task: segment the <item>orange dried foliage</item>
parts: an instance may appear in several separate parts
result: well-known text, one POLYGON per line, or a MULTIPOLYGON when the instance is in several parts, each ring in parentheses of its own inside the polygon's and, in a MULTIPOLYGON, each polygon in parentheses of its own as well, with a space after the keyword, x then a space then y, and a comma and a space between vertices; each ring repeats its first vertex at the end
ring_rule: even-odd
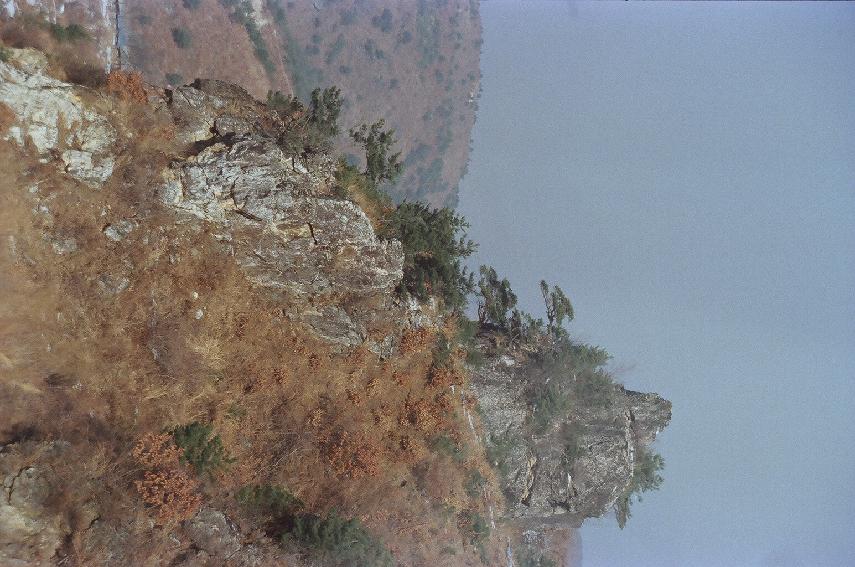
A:
POLYGON ((134 71, 130 72, 118 70, 114 70, 107 75, 106 82, 106 91, 124 100, 132 101, 144 105, 147 101, 147 96, 144 82, 141 73, 134 71))
POLYGON ((183 453, 182 449, 176 446, 173 442, 172 436, 167 433, 161 434, 148 433, 141 438, 132 450, 132 454, 135 460, 143 466, 149 469, 172 468, 178 465, 180 457, 183 453))
POLYGON ((404 386, 407 380, 407 376, 405 373, 397 371, 393 373, 392 377, 396 384, 400 386, 404 386))
POLYGON ((434 332, 428 328, 423 327, 415 329, 409 329, 402 334, 399 346, 400 353, 404 355, 422 351, 429 346, 433 344, 434 340, 434 332))
POLYGON ((347 389, 346 394, 349 401, 355 406, 361 406, 363 402, 363 398, 359 392, 353 389, 347 389))
POLYGON ((352 365, 359 367, 363 366, 367 359, 368 351, 363 348, 355 348, 347 357, 347 362, 352 365))
POLYGON ((132 450, 132 455, 137 462, 148 469, 144 472, 142 480, 137 480, 134 484, 144 503, 156 509, 158 524, 165 524, 175 521, 181 521, 192 517, 201 506, 202 499, 197 491, 198 483, 188 476, 187 472, 178 462, 184 450, 174 445, 171 435, 148 433, 141 438, 132 450))
POLYGON ((272 371, 272 377, 275 382, 281 386, 287 383, 287 379, 285 371, 281 368, 274 368, 272 371))
POLYGON ((195 480, 189 478, 183 470, 174 470, 146 471, 143 479, 135 482, 136 488, 145 503, 157 509, 157 523, 165 524, 175 521, 180 521, 188 519, 193 516, 200 507, 202 501, 201 497, 196 491, 198 486, 195 480))
POLYGON ((305 343, 301 341, 296 341, 293 351, 296 354, 300 356, 308 356, 310 352, 309 348, 305 344, 305 343))
POLYGON ((444 367, 433 367, 430 372, 429 380, 431 385, 440 388, 447 388, 451 385, 459 385, 463 383, 463 377, 452 368, 443 366, 444 367))
POLYGON ((410 425, 422 431, 433 430, 439 425, 440 417, 437 411, 437 407, 429 401, 424 399, 413 401, 408 399, 405 404, 404 412, 399 418, 400 425, 410 425))
POLYGON ((346 431, 340 431, 325 444, 326 456, 334 472, 339 476, 354 479, 377 476, 380 470, 379 447, 361 434, 352 434, 346 431))

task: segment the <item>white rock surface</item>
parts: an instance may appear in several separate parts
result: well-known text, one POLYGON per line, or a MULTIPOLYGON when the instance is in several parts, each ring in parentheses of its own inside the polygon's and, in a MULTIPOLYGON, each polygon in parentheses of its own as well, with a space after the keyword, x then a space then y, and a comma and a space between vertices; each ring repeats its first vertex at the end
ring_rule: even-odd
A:
POLYGON ((11 110, 16 118, 4 137, 19 145, 29 147, 46 162, 59 158, 58 164, 69 175, 97 189, 112 175, 115 161, 112 147, 116 140, 116 133, 105 117, 88 108, 81 98, 82 88, 55 79, 44 73, 48 62, 43 54, 29 49, 10 49, 11 55, 7 63, 0 62, 0 102, 11 110))

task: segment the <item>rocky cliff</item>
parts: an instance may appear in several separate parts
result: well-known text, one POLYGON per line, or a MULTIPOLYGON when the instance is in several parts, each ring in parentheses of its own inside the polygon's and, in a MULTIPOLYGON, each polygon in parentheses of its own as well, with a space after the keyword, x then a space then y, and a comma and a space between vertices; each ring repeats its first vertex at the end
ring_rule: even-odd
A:
POLYGON ((629 391, 616 384, 607 404, 576 404, 571 413, 560 417, 546 431, 533 433, 530 424, 534 408, 527 393, 532 363, 521 363, 506 354, 472 370, 470 385, 480 406, 488 444, 501 445, 504 474, 503 490, 507 498, 507 516, 531 527, 563 525, 579 526, 585 518, 600 517, 607 513, 628 488, 633 476, 637 451, 650 445, 671 420, 671 403, 657 395, 629 391), (569 423, 580 425, 573 437, 575 455, 569 460, 561 429, 569 423))
MULTIPOLYGON (((45 57, 36 51, 12 49, 0 64, 0 161, 4 168, 3 288, 8 299, 0 311, 0 480, 0 563, 12 565, 86 564, 259 565, 316 561, 271 540, 272 532, 234 503, 240 488, 255 484, 289 485, 313 514, 341 508, 382 534, 399 563, 415 565, 495 565, 506 556, 504 531, 525 527, 578 526, 585 517, 600 516, 628 489, 638 448, 649 445, 670 418, 670 402, 615 386, 608 405, 578 406, 543 431, 532 430, 527 361, 496 355, 466 376, 453 361, 440 373, 432 348, 450 321, 434 305, 397 297, 404 259, 401 242, 379 238, 364 211, 337 186, 336 161, 321 152, 287 156, 277 142, 282 119, 239 87, 210 79, 167 90, 146 86, 143 99, 76 86, 52 77, 45 57), (184 483, 198 492, 182 493, 193 513, 176 523, 154 521, 150 499, 143 504, 133 490, 162 469, 146 470, 132 456, 143 434, 201 420, 215 424, 235 463, 226 475, 184 483), (582 424, 569 460, 563 422, 582 424), (502 444, 501 467, 483 457, 502 444)), ((171 486, 185 478, 183 469, 169 469, 171 486)))

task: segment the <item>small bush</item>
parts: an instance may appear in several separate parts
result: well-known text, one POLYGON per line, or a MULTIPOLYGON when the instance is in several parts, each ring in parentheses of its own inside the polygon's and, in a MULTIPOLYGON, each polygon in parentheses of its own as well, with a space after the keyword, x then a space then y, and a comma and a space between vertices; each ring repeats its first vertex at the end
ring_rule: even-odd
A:
POLYGON ((66 80, 73 83, 93 88, 99 88, 105 85, 107 76, 101 66, 96 66, 85 61, 68 61, 62 65, 65 72, 66 80))
POLYGON ((286 489, 269 485, 257 485, 241 488, 235 497, 243 507, 254 516, 262 520, 269 527, 280 526, 303 508, 303 503, 286 489))
POLYGON ((607 372, 600 370, 587 370, 577 374, 577 379, 573 385, 572 391, 574 403, 582 405, 585 407, 608 407, 614 401, 615 385, 611 376, 607 372))
POLYGON ((437 336, 433 351, 432 362, 432 366, 435 368, 442 368, 448 366, 453 352, 452 345, 444 333, 440 332, 437 336))
POLYGON ((364 174, 376 187, 385 181, 393 182, 399 177, 403 170, 403 165, 400 161, 401 152, 390 153, 396 142, 394 129, 385 130, 385 120, 381 119, 370 125, 364 124, 349 130, 350 137, 365 150, 366 167, 364 174))
POLYGON ((81 26, 77 24, 71 24, 67 26, 63 26, 58 24, 50 24, 49 30, 52 36, 59 42, 74 42, 87 39, 90 37, 87 31, 81 26))
POLYGON ((285 127, 279 135, 278 144, 290 155, 303 155, 330 150, 332 146, 332 139, 340 132, 337 122, 343 102, 340 91, 337 87, 333 86, 324 89, 316 88, 310 93, 310 103, 308 107, 296 97, 278 92, 268 91, 267 105, 278 113, 285 123, 285 127))
POLYGON ((167 83, 173 86, 178 86, 184 84, 184 79, 182 75, 178 73, 166 73, 165 78, 167 83))
POLYGON ((505 278, 500 280, 495 269, 491 266, 483 265, 479 269, 480 275, 478 283, 478 291, 481 298, 478 304, 478 313, 479 323, 483 326, 489 326, 503 333, 508 333, 510 329, 509 322, 509 315, 515 307, 517 302, 517 295, 512 291, 509 281, 505 278))
POLYGON ((476 341, 476 337, 479 327, 478 322, 461 316, 458 320, 458 326, 456 338, 457 343, 465 350, 466 354, 465 362, 469 365, 478 368, 484 364, 485 359, 476 341))
POLYGON ((192 44, 192 39, 190 33, 186 29, 174 27, 171 31, 173 40, 177 47, 184 49, 189 48, 192 44))
POLYGON ((167 524, 173 521, 181 521, 191 518, 198 510, 201 505, 201 497, 197 492, 197 483, 179 470, 159 470, 157 471, 145 471, 143 479, 135 482, 135 486, 143 501, 157 510, 157 520, 160 525, 167 524))
POLYGON ((224 449, 219 435, 212 436, 212 426, 195 422, 176 428, 172 433, 175 444, 184 450, 180 462, 190 464, 198 475, 206 474, 211 475, 228 464, 232 462, 224 449))
POLYGON ((200 6, 201 0, 182 0, 182 3, 185 9, 191 10, 195 10, 196 9, 200 6))
POLYGON ((378 476, 380 470, 380 465, 378 457, 378 446, 363 433, 351 433, 345 430, 340 430, 330 437, 324 445, 324 452, 331 468, 338 476, 350 479, 355 479, 378 476))
POLYGON ((532 397, 532 403, 534 407, 532 414, 532 424, 533 428, 536 433, 544 433, 557 417, 559 418, 568 414, 571 408, 571 399, 569 394, 563 390, 559 382, 553 381, 536 389, 532 397))
POLYGON ((294 544, 306 547, 312 554, 320 556, 326 564, 340 566, 381 567, 391 566, 392 558, 385 546, 368 532, 357 519, 344 519, 334 510, 324 517, 302 511, 303 503, 286 489, 268 485, 257 485, 243 488, 236 495, 238 502, 253 516, 262 523, 268 536, 278 539, 285 545, 294 544))
POLYGON ((0 62, 7 62, 11 56, 11 51, 1 45, 0 46, 0 62))
POLYGON ((633 498, 640 502, 642 500, 641 493, 659 489, 663 480, 659 472, 664 469, 665 464, 664 460, 660 455, 650 452, 642 447, 638 447, 635 453, 635 464, 632 478, 625 492, 615 501, 614 510, 619 527, 623 529, 627 521, 631 516, 631 506, 633 498))
POLYGON ((130 72, 118 70, 113 70, 107 75, 106 82, 106 90, 110 93, 119 98, 135 102, 139 104, 145 104, 147 101, 147 96, 142 76, 139 72, 130 72))
POLYGON ((466 455, 451 438, 444 434, 434 438, 431 444, 431 449, 437 453, 446 455, 452 458, 456 462, 461 463, 465 460, 466 455))
POLYGON ((383 567, 392 565, 392 557, 388 550, 363 527, 358 519, 344 519, 333 510, 325 518, 312 514, 301 514, 294 519, 293 527, 284 538, 285 541, 292 540, 317 551, 330 564, 340 566, 383 567))
POLYGON ((133 483, 144 503, 152 507, 157 512, 157 522, 162 525, 187 519, 193 516, 201 505, 201 496, 197 493, 198 483, 189 477, 184 469, 178 463, 183 451, 175 445, 169 434, 154 434, 150 433, 142 437, 131 451, 136 462, 147 469, 143 473, 143 478, 133 483))
POLYGON ((524 550, 518 550, 515 554, 515 565, 518 567, 557 567, 556 562, 530 549, 526 549, 524 550))
POLYGON ((466 482, 464 487, 467 495, 472 499, 479 497, 483 489, 488 484, 486 480, 477 469, 473 469, 467 476, 466 482))
POLYGON ((449 208, 433 209, 424 204, 404 202, 400 205, 390 217, 383 229, 382 236, 401 240, 405 253, 403 287, 421 300, 433 295, 441 299, 448 310, 458 311, 465 307, 467 295, 474 290, 474 278, 461 261, 475 252, 476 245, 466 238, 467 221, 449 208))

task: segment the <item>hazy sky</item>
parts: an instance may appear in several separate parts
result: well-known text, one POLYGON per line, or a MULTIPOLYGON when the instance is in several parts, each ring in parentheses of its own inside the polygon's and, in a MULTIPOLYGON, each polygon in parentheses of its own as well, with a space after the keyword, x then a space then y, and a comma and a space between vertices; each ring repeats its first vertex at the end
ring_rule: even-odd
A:
POLYGON ((460 210, 472 221, 471 236, 481 243, 479 258, 510 278, 525 308, 539 314, 538 279, 559 283, 572 299, 578 315, 571 329, 577 336, 601 344, 614 354, 621 378, 631 388, 656 391, 674 402, 674 419, 656 446, 666 460, 665 485, 633 508, 633 517, 621 533, 612 517, 587 523, 583 531, 585 566, 855 566, 855 258, 855 4, 529 4, 482 2, 483 29, 483 88, 469 173, 461 185, 460 210))

